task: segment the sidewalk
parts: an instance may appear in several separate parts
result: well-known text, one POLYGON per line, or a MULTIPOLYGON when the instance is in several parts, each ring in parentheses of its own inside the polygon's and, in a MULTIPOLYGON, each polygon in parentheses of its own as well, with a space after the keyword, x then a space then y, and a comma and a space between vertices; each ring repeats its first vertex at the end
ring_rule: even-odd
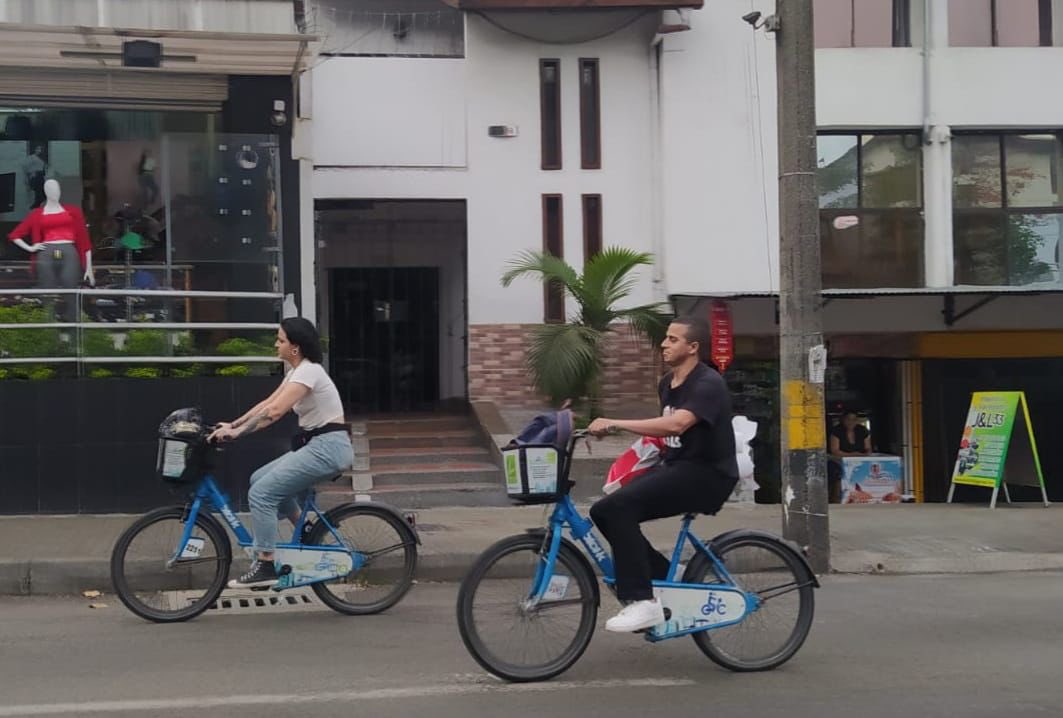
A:
MULTIPOLYGON (((998 507, 992 511, 981 505, 912 505, 831 507, 832 568, 835 572, 892 574, 915 573, 971 573, 1063 569, 1063 504, 1045 508, 1037 504, 998 507)), ((60 594, 92 589, 110 591, 109 558, 116 537, 136 518, 128 515, 109 516, 42 516, 0 517, 0 594, 60 594)), ((460 581, 477 555, 497 539, 543 523, 544 507, 431 508, 417 512, 416 519, 422 542, 418 572, 419 580, 460 581)), ((729 529, 746 527, 781 532, 780 506, 730 504, 716 517, 700 517, 694 531, 705 539, 729 529)), ((668 547, 674 539, 679 520, 669 519, 646 524, 646 533, 658 547, 668 547)))

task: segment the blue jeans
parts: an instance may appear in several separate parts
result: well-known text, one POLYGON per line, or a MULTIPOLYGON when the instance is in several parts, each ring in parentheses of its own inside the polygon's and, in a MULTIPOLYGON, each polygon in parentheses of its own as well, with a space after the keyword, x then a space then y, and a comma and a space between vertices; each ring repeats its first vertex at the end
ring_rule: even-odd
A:
POLYGON ((350 438, 345 432, 330 432, 313 437, 306 445, 294 452, 288 452, 256 470, 251 476, 249 495, 255 550, 261 553, 270 553, 276 548, 278 530, 277 519, 299 512, 299 507, 294 498, 318 483, 329 479, 353 466, 354 454, 350 438))

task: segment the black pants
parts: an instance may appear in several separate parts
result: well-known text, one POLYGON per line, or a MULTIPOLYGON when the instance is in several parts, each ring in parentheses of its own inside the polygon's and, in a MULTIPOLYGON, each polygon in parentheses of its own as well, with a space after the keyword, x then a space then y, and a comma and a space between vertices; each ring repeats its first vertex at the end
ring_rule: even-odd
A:
POLYGON ((677 462, 656 467, 614 493, 596 502, 590 509, 591 517, 612 548, 618 598, 625 601, 649 600, 653 597, 651 580, 665 578, 671 561, 656 551, 642 533, 639 524, 645 521, 693 512, 716 514, 732 492, 737 480, 718 475, 703 464, 677 462))

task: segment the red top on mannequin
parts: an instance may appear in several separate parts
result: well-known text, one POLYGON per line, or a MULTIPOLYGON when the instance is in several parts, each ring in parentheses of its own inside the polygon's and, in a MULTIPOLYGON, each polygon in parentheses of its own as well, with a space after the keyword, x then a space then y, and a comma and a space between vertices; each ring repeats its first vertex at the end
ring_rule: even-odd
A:
POLYGON ((32 245, 54 241, 73 241, 80 257, 82 268, 86 267, 86 253, 92 249, 83 213, 80 208, 72 205, 61 205, 64 211, 45 215, 42 207, 32 210, 26 217, 8 236, 8 240, 24 239, 30 235, 32 245))

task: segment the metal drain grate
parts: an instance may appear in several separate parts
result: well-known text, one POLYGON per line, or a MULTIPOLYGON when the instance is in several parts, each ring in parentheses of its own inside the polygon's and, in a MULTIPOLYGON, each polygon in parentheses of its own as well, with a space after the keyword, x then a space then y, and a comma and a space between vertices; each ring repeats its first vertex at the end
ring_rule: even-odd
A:
POLYGON ((270 591, 264 592, 241 592, 226 591, 209 610, 221 612, 275 611, 280 610, 286 611, 299 610, 324 610, 326 609, 311 591, 288 591, 278 594, 270 591))
MULTIPOLYGON (((301 611, 328 610, 310 590, 296 589, 278 593, 270 591, 260 592, 226 590, 215 603, 210 606, 208 611, 225 614, 270 611, 301 611)), ((191 602, 201 594, 197 592, 175 591, 169 593, 171 609, 176 609, 191 602)))

